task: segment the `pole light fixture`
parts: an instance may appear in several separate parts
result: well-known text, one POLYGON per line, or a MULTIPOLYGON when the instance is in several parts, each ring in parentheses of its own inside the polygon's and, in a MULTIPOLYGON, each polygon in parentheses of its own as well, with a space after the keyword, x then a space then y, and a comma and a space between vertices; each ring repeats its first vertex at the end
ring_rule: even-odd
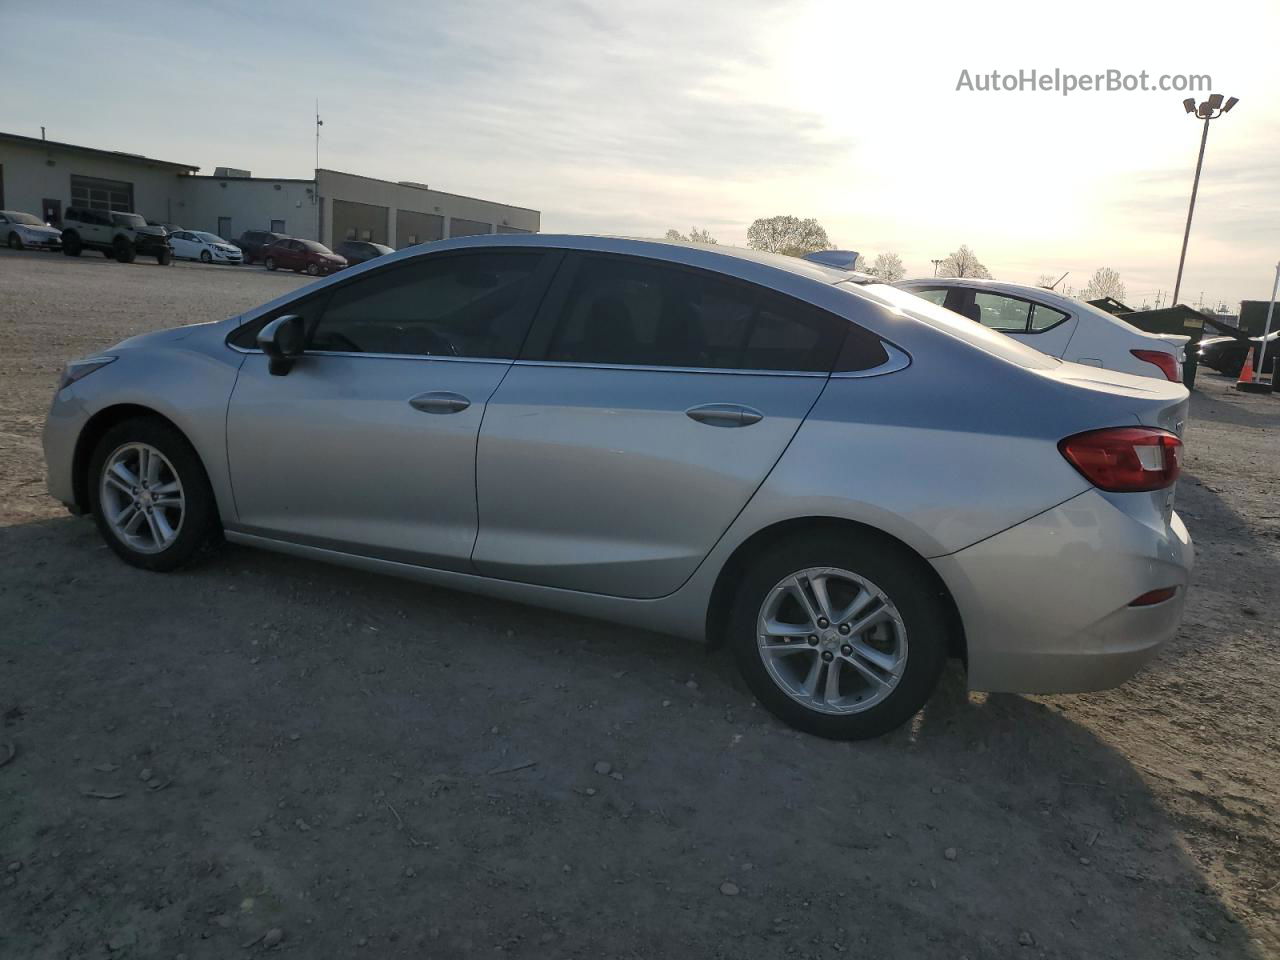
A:
POLYGON ((1197 106, 1193 98, 1189 98, 1183 101, 1185 111, 1204 121, 1203 129, 1182 245, 1177 274, 1171 305, 1177 304, 1184 267, 1187 248, 1203 162, 1210 122, 1228 112, 1238 103, 1238 98, 1232 97, 1225 101, 1222 94, 1212 94, 1197 106))

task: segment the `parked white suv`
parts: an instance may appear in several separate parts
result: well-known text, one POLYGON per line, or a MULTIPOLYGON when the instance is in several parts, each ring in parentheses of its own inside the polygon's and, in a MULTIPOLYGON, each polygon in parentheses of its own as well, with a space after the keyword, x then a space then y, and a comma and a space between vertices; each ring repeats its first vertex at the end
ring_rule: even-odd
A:
POLYGON ((901 288, 1054 357, 1081 364, 1180 382, 1188 336, 1146 333, 1121 319, 1086 303, 1034 286, 964 278, 930 278, 899 282, 901 288))
POLYGON ((149 225, 143 217, 135 213, 116 212, 85 208, 68 207, 64 216, 62 238, 64 255, 79 256, 83 250, 97 250, 110 259, 123 263, 130 263, 140 254, 154 257, 163 266, 171 262, 172 254, 166 230, 162 226, 149 225))

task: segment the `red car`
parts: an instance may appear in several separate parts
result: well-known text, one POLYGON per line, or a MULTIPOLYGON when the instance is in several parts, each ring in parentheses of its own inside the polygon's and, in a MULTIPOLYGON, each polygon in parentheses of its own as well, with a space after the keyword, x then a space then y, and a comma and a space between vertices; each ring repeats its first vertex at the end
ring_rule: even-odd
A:
POLYGON ((279 240, 263 249, 262 258, 267 270, 285 268, 315 276, 328 274, 346 267, 348 263, 345 258, 334 253, 330 249, 315 241, 288 238, 279 240))

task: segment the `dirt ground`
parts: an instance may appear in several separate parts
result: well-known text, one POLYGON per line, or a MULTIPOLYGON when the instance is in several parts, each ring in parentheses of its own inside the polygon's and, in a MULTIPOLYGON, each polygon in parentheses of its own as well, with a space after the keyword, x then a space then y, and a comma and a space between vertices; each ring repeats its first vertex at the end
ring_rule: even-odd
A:
POLYGON ((1227 958, 1280 956, 1280 640, 1277 577, 1280 543, 1280 398, 1241 395, 1204 371, 1193 404, 1178 505, 1197 543, 1198 561, 1184 627, 1148 670, 1119 690, 1087 696, 1032 697, 967 695, 958 668, 913 725, 879 741, 842 745, 792 733, 752 703, 726 657, 668 638, 239 548, 180 575, 147 575, 113 559, 88 521, 69 517, 44 494, 39 430, 61 363, 137 332, 228 315, 303 282, 257 269, 118 263, 0 251, 0 755, 17 754, 0 769, 0 956, 16 958, 222 958, 259 955, 269 929, 284 937, 272 951, 303 957, 524 957, 1227 958))

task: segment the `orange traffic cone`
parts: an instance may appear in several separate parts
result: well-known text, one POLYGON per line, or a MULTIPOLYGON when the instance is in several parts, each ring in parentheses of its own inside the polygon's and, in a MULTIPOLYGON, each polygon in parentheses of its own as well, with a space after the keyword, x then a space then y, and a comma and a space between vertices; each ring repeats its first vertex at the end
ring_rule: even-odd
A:
POLYGON ((1238 383, 1254 383, 1254 372, 1252 354, 1251 348, 1247 353, 1244 363, 1240 373, 1238 383))

